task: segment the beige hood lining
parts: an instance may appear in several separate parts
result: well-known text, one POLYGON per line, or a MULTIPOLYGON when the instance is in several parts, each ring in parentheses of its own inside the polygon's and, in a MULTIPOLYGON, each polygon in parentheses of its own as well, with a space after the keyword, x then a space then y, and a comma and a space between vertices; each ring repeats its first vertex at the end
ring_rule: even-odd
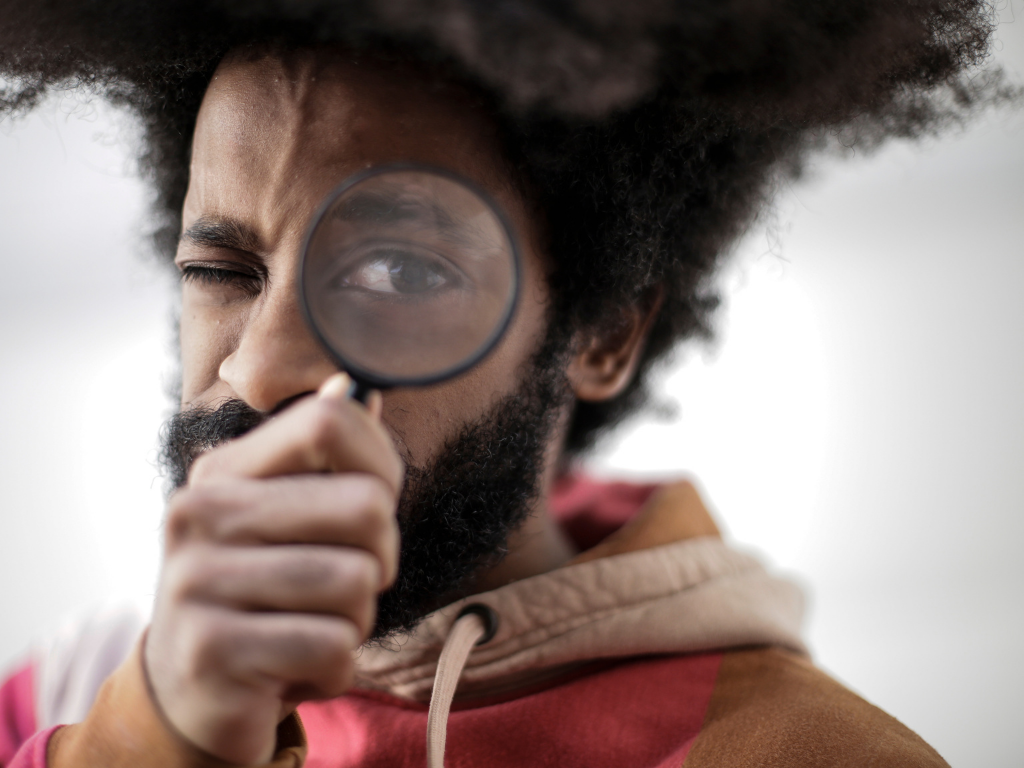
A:
POLYGON ((587 662, 643 655, 719 650, 754 645, 773 645, 807 653, 799 635, 803 606, 802 594, 794 584, 769 574, 754 558, 726 547, 690 483, 663 488, 620 533, 561 568, 459 601, 427 617, 412 634, 387 647, 364 647, 357 661, 356 686, 419 701, 429 700, 440 653, 452 624, 465 604, 483 603, 495 610, 500 622, 494 638, 470 652, 458 690, 459 696, 482 695, 544 671, 587 662))

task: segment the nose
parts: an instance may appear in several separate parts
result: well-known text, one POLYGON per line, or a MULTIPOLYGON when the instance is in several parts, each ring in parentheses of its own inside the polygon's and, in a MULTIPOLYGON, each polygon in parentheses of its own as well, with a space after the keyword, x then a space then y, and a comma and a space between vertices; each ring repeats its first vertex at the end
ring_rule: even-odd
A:
POLYGON ((322 383, 338 369, 311 333, 301 314, 293 287, 278 286, 278 290, 271 289, 259 305, 253 307, 233 351, 220 363, 219 376, 240 399, 259 411, 271 412, 285 406, 292 399, 317 390, 322 383))

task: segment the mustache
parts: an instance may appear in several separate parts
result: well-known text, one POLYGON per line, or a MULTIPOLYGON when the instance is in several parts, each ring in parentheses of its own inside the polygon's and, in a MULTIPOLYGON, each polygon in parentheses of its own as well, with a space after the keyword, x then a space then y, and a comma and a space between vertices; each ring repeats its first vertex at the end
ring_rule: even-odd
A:
POLYGON ((215 406, 189 408, 172 416, 164 426, 161 442, 162 447, 160 459, 167 472, 171 491, 184 486, 193 463, 200 454, 224 442, 242 436, 266 421, 270 416, 255 409, 240 399, 226 399, 215 406))

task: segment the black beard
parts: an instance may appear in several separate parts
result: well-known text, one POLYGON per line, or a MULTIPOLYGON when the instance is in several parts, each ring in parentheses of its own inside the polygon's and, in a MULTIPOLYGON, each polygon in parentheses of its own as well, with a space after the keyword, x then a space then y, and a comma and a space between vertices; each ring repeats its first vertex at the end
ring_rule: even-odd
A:
MULTIPOLYGON (((550 339, 528 364, 517 390, 503 398, 481 418, 465 426, 423 468, 408 462, 405 486, 399 500, 398 515, 401 538, 399 573, 395 584, 380 596, 375 627, 370 639, 377 641, 412 630, 425 615, 469 593, 477 576, 506 556, 508 535, 523 523, 538 501, 549 445, 561 413, 571 401, 571 391, 565 378, 563 346, 550 339)), ((163 430, 161 459, 174 488, 185 484, 192 461, 203 451, 250 431, 268 418, 239 400, 227 400, 215 409, 192 409, 173 416, 163 430)))

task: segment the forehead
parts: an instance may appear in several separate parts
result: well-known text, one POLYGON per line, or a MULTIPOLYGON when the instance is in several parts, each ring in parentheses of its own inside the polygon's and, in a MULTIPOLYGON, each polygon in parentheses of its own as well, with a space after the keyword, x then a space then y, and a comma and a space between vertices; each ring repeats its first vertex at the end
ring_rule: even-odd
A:
POLYGON ((231 56, 219 66, 206 93, 196 124, 186 218, 213 213, 237 213, 239 208, 267 212, 270 205, 280 215, 309 215, 321 198, 345 178, 365 168, 390 162, 417 162, 448 168, 477 182, 505 203, 512 195, 502 163, 501 145, 493 119, 465 88, 413 69, 410 65, 356 58, 336 51, 304 51, 285 55, 231 56))

